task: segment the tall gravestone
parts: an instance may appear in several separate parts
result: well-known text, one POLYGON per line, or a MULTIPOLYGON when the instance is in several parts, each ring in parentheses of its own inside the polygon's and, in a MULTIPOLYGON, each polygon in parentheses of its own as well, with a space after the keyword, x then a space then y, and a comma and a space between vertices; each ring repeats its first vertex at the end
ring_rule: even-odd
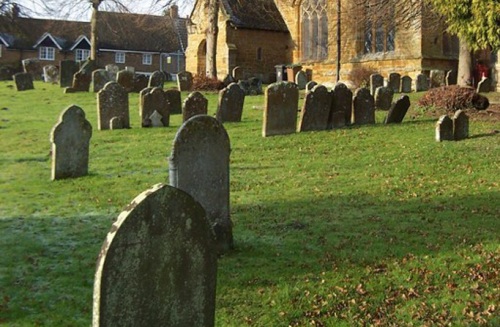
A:
POLYGON ((401 78, 401 88, 400 92, 403 93, 410 93, 412 89, 412 79, 411 77, 406 75, 401 78))
POLYGON ((79 68, 79 66, 78 62, 71 60, 64 60, 60 61, 60 87, 71 87, 73 82, 73 78, 74 74, 78 72, 79 68))
POLYGON ((148 83, 148 87, 158 87, 163 88, 166 78, 165 74, 163 72, 159 71, 155 71, 150 75, 148 83))
POLYGON ((298 72, 297 73, 295 77, 295 81, 298 86, 299 90, 304 90, 308 81, 308 77, 306 73, 302 70, 298 72))
POLYGON ((330 114, 329 122, 329 126, 333 128, 338 128, 342 127, 351 123, 352 113, 353 93, 345 84, 341 83, 337 83, 334 87, 332 91, 332 106, 330 114))
POLYGON ((401 75, 398 73, 390 73, 388 79, 388 87, 392 89, 394 93, 396 93, 400 92, 401 84, 401 75))
POLYGON ((102 89, 103 89, 106 84, 111 81, 110 75, 109 74, 107 70, 103 69, 97 69, 92 72, 93 92, 97 93, 98 92, 102 89))
POLYGON ((199 115, 206 115, 208 110, 208 100, 200 92, 196 91, 189 94, 188 96, 184 101, 182 111, 183 119, 183 123, 189 119, 194 116, 199 115))
POLYGON ((378 74, 371 74, 370 77, 370 94, 375 95, 375 92, 378 87, 384 86, 384 79, 382 75, 378 74))
POLYGON ((216 117, 221 123, 226 122, 239 122, 241 121, 245 97, 244 91, 235 83, 231 83, 230 85, 219 92, 218 107, 216 114, 216 117))
POLYGON ((355 91, 353 99, 353 123, 357 125, 368 124, 375 124, 375 108, 374 99, 369 90, 365 88, 360 88, 355 91))
POLYGON ((120 214, 107 235, 98 257, 94 282, 92 327, 121 326, 182 326, 213 327, 215 323, 215 297, 216 291, 217 257, 214 234, 203 208, 191 195, 168 185, 157 184, 135 198, 125 211, 120 214))
POLYGON ((418 74, 415 81, 415 91, 418 92, 427 91, 429 88, 429 81, 428 77, 424 74, 418 74))
POLYGON ((410 100, 408 96, 406 95, 402 95, 396 102, 392 104, 390 109, 384 121, 385 124, 396 123, 401 123, 403 120, 410 106, 410 100))
POLYGON ((170 114, 169 107, 164 95, 163 89, 159 87, 152 88, 149 93, 143 94, 143 104, 141 113, 142 121, 142 127, 161 127, 168 127, 170 120, 170 114))
POLYGON ((319 130, 326 130, 328 126, 328 122, 330 111, 332 98, 330 93, 326 87, 322 85, 318 85, 313 88, 311 92, 307 92, 305 98, 301 112, 298 129, 299 132, 319 130))
POLYGON ((129 111, 129 104, 128 93, 122 86, 115 82, 108 82, 102 90, 98 92, 97 96, 98 118, 98 129, 103 130, 121 128, 130 128, 129 111), (111 124, 112 119, 117 123, 111 124))
POLYGON ((390 87, 378 87, 375 92, 374 101, 375 99, 375 108, 381 110, 389 110, 391 106, 394 94, 394 90, 390 87))
POLYGON ((177 75, 177 79, 178 89, 180 91, 190 91, 192 88, 193 78, 192 73, 184 71, 183 72, 179 72, 177 75))
POLYGON ((127 92, 133 92, 134 90, 134 77, 135 73, 129 70, 124 69, 126 70, 121 70, 117 73, 116 82, 122 86, 125 90, 127 92))
POLYGON ((452 117, 453 125, 453 136, 454 140, 460 140, 465 139, 469 137, 469 119, 465 112, 461 110, 457 110, 454 114, 453 119, 452 117))
POLYGON ((454 140, 453 131, 453 121, 446 115, 442 115, 439 119, 436 124, 435 133, 435 139, 439 142, 447 140, 454 140))
POLYGON ((33 78, 31 74, 27 73, 17 73, 13 75, 13 79, 16 86, 16 90, 19 91, 31 90, 34 89, 33 78))
POLYGON ((139 115, 142 119, 143 116, 142 116, 144 104, 144 96, 148 94, 153 89, 148 87, 143 89, 139 92, 139 115))
POLYGON ((170 112, 170 114, 181 114, 182 112, 182 105, 181 94, 179 90, 175 89, 171 89, 164 91, 164 95, 166 99, 166 100, 169 104, 170 112))
POLYGON ((262 133, 263 137, 295 133, 296 127, 299 91, 297 85, 291 82, 276 82, 268 86, 265 91, 265 101, 262 133))
POLYGON ((53 128, 50 134, 50 139, 52 146, 52 163, 51 176, 52 180, 56 180, 66 178, 73 178, 88 175, 89 149, 89 145, 92 134, 92 125, 86 120, 84 111, 80 107, 73 105, 64 110, 61 114, 57 123, 53 128))
POLYGON ((230 217, 230 184, 229 179, 230 139, 222 124, 212 117, 204 115, 199 115, 191 118, 182 125, 175 136, 172 152, 169 161, 169 178, 170 184, 188 193, 203 206, 207 214, 208 219, 212 225, 216 234, 218 250, 222 254, 233 247, 232 224, 230 217))

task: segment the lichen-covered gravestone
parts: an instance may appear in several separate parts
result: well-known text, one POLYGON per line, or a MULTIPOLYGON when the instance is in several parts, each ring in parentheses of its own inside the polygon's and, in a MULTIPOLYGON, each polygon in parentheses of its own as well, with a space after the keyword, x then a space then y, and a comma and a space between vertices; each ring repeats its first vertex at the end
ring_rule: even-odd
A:
POLYGON ((104 69, 97 69, 92 72, 93 92, 99 92, 108 82, 112 81, 111 77, 108 71, 104 69))
POLYGON ((410 93, 412 88, 412 78, 409 76, 403 76, 401 79, 401 88, 400 92, 403 93, 410 93))
POLYGON ((370 94, 375 95, 375 92, 378 87, 384 86, 384 79, 382 75, 378 74, 371 74, 370 77, 370 94))
POLYGON ((233 248, 232 223, 230 217, 229 203, 230 197, 229 167, 230 151, 230 142, 229 137, 222 124, 212 117, 204 115, 199 115, 191 118, 180 127, 174 139, 172 152, 169 161, 169 180, 171 185, 185 191, 201 204, 205 210, 208 218, 214 229, 217 240, 218 252, 223 253, 233 248))
POLYGON ((170 117, 169 107, 164 95, 163 89, 159 87, 152 88, 149 93, 143 94, 143 99, 141 115, 142 119, 142 127, 160 127, 158 123, 153 124, 153 118, 156 119, 161 115, 161 127, 169 127, 170 117), (155 113, 155 118, 151 116, 155 113))
POLYGON ((177 75, 177 79, 178 89, 180 91, 190 91, 192 88, 193 78, 192 73, 184 71, 183 72, 179 72, 177 75))
POLYGON ((216 118, 221 122, 239 122, 241 121, 245 97, 244 91, 235 83, 231 83, 230 85, 219 92, 218 107, 216 114, 216 118))
POLYGON ((452 117, 453 125, 453 136, 454 140, 460 140, 468 138, 469 134, 469 119, 465 112, 461 110, 457 110, 454 114, 453 119, 452 117))
POLYGON ((43 68, 44 81, 47 83, 58 83, 59 79, 59 69, 54 65, 45 65, 43 68))
POLYGON ((403 120, 410 106, 410 100, 408 96, 407 95, 403 95, 394 103, 392 105, 384 121, 385 124, 396 123, 401 123, 403 120))
POLYGON ((388 79, 388 87, 392 89, 394 93, 396 93, 400 92, 401 84, 401 75, 398 73, 390 73, 388 79))
POLYGON ((295 133, 296 130, 299 92, 297 85, 291 82, 276 82, 268 86, 265 91, 265 102, 262 133, 263 137, 295 133))
POLYGON ((106 237, 99 254, 94 282, 92 327, 123 326, 180 326, 213 327, 215 322, 215 305, 217 262, 214 234, 202 206, 188 194, 171 186, 158 184, 136 197, 128 207, 119 216, 106 237))
POLYGON ((65 109, 61 114, 57 123, 53 128, 50 134, 50 140, 52 144, 52 165, 51 176, 52 180, 67 178, 73 178, 87 175, 88 171, 89 153, 89 144, 92 133, 92 125, 86 120, 84 111, 79 107, 74 105, 65 109))
POLYGON ((431 70, 430 73, 430 86, 431 88, 440 87, 445 85, 445 71, 441 70, 431 70))
POLYGON ((80 68, 78 62, 71 60, 63 60, 61 61, 60 62, 60 77, 59 84, 60 82, 60 87, 71 87, 73 82, 73 77, 76 72, 78 72, 79 68, 80 68))
POLYGON ((393 88, 389 87, 378 87, 375 92, 374 101, 375 99, 375 107, 376 109, 385 110, 389 110, 391 106, 394 94, 393 88))
POLYGON ((305 98, 301 112, 298 129, 299 132, 319 130, 326 130, 328 125, 328 120, 330 112, 332 96, 326 87, 322 85, 317 85, 309 92, 307 92, 305 98))
POLYGON ((353 123, 357 125, 368 124, 375 124, 375 110, 374 99, 369 90, 365 88, 358 88, 355 92, 353 99, 353 123))
POLYGON ((98 92, 97 97, 98 119, 98 130, 106 130, 111 128, 111 120, 114 118, 119 120, 121 128, 130 128, 129 111, 129 103, 128 94, 124 88, 115 82, 108 82, 102 90, 98 92))
POLYGON ((179 90, 175 89, 171 89, 164 91, 164 95, 166 99, 166 100, 169 104, 170 112, 170 114, 181 114, 182 112, 182 105, 181 94, 179 90))
POLYGON ((439 142, 447 140, 454 140, 453 131, 453 121, 446 115, 442 115, 439 119, 436 124, 435 133, 435 139, 439 142))
POLYGON ((208 108, 208 101, 200 92, 197 91, 190 93, 184 102, 182 110, 183 122, 187 121, 190 118, 197 115, 206 115, 208 108))
POLYGON ((33 80, 33 78, 31 74, 27 73, 17 73, 13 75, 13 79, 15 83, 17 91, 21 91, 30 90, 34 89, 33 80))
POLYGON ((158 87, 163 88, 166 78, 165 74, 163 72, 159 71, 154 71, 149 78, 148 83, 148 87, 158 87))
POLYGON ((332 128, 340 128, 350 124, 352 116, 352 111, 353 95, 351 90, 344 84, 339 82, 334 87, 332 91, 332 99, 331 110, 329 120, 329 126, 332 128))

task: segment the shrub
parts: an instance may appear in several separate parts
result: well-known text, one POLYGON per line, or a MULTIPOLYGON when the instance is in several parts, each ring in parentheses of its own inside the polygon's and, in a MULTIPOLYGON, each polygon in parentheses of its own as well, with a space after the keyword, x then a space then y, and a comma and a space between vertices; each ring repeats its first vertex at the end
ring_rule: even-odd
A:
POLYGON ((455 85, 450 86, 445 86, 431 89, 420 99, 418 103, 420 106, 429 107, 431 106, 445 109, 450 111, 454 111, 462 109, 469 109, 474 108, 480 110, 484 110, 489 106, 489 102, 487 98, 476 93, 474 89, 467 87, 462 87, 455 85))
POLYGON ((206 91, 218 91, 224 88, 224 83, 216 78, 206 77, 208 76, 202 75, 195 75, 193 78, 193 90, 206 91))
POLYGON ((377 73, 377 72, 373 67, 367 66, 369 67, 357 67, 351 70, 348 75, 349 80, 350 80, 355 88, 366 87, 368 87, 370 83, 370 75, 377 73))

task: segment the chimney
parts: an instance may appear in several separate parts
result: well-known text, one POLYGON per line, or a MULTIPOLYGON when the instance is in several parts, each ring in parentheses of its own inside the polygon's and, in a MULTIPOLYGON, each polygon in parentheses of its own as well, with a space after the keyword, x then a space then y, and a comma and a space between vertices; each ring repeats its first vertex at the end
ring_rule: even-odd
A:
POLYGON ((171 18, 175 19, 179 18, 178 12, 179 10, 177 5, 172 5, 169 9, 169 14, 171 18))

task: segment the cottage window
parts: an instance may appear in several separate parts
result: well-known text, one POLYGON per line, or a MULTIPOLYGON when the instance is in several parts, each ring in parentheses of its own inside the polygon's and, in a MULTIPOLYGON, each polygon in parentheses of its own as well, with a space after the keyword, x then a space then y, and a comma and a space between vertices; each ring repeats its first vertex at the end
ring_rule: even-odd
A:
POLYGON ((143 54, 142 60, 142 64, 145 65, 152 65, 152 54, 143 54))
POLYGON ((366 8, 365 30, 364 45, 364 53, 372 53, 389 52, 395 50, 395 31, 394 18, 395 14, 394 9, 394 5, 391 1, 383 2, 370 1, 366 8))
POLYGON ((42 60, 55 60, 55 48, 53 47, 40 47, 39 50, 39 59, 42 60))
POLYGON ((116 52, 115 55, 115 63, 125 63, 125 53, 123 52, 116 52))
POLYGON ((327 0, 304 0, 301 5, 301 44, 302 60, 322 60, 327 59, 328 53, 328 25, 327 4, 327 0))
POLYGON ((77 61, 78 62, 87 60, 90 56, 90 50, 86 49, 76 49, 75 54, 75 61, 77 61))

